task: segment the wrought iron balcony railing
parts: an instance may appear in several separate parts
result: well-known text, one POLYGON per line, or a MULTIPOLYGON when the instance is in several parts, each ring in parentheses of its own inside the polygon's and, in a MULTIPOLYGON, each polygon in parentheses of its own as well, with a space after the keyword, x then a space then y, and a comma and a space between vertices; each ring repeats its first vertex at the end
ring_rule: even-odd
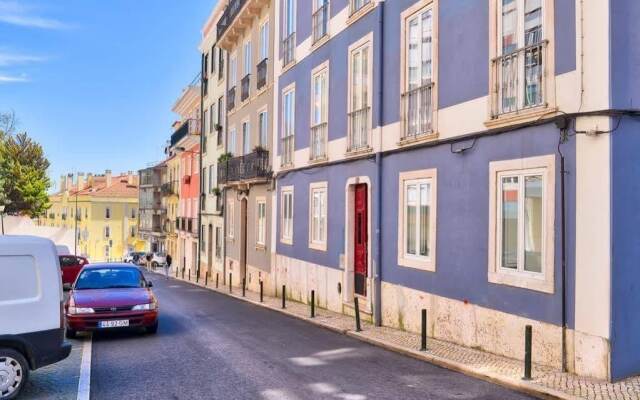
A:
POLYGON ((271 176, 272 172, 270 167, 269 158, 269 152, 266 150, 260 150, 245 155, 232 158, 222 163, 218 163, 218 183, 225 184, 225 183, 262 178, 267 179, 271 176))
POLYGON ((236 90, 235 85, 234 87, 230 88, 227 94, 227 111, 232 111, 235 107, 235 98, 236 90))
POLYGON ((257 82, 256 80, 257 86, 256 85, 258 91, 259 90, 266 85, 267 79, 268 60, 269 59, 265 58, 257 65, 257 82))
POLYGON ((327 34, 328 18, 328 0, 325 0, 322 5, 315 11, 312 18, 313 20, 313 43, 315 43, 322 38, 327 34))
POLYGON ((491 71, 494 88, 492 92, 492 118, 496 118, 500 115, 528 109, 544 105, 546 101, 546 92, 545 82, 548 41, 544 40, 535 44, 521 48, 493 59, 491 65, 491 71))
POLYGON ((170 181, 172 182, 167 182, 161 185, 161 193, 166 196, 174 195, 178 195, 179 193, 179 181, 170 181))
POLYGON ((175 146, 179 142, 188 135, 200 135, 200 119, 188 119, 172 134, 170 142, 171 146, 175 146))
POLYGON ((250 79, 251 75, 247 74, 242 78, 241 83, 241 102, 243 102, 247 99, 249 98, 250 92, 250 79))
POLYGON ((433 84, 430 82, 422 86, 410 90, 402 95, 402 117, 403 127, 401 141, 416 139, 422 136, 432 133, 433 129, 433 109, 432 102, 433 84))
POLYGON ((310 160, 319 160, 326 159, 327 155, 326 147, 327 143, 327 133, 328 123, 324 122, 311 127, 310 160))
POLYGON ((295 32, 286 37, 283 41, 283 65, 286 66, 295 60, 296 38, 295 32))
POLYGON ((371 107, 367 106, 362 108, 348 113, 349 123, 348 151, 356 151, 368 148, 370 145, 369 134, 370 136, 370 111, 371 107))
POLYGON ((228 5, 225 9, 220 19, 217 24, 217 37, 220 38, 226 31, 233 22, 239 13, 246 2, 246 0, 230 0, 228 5))

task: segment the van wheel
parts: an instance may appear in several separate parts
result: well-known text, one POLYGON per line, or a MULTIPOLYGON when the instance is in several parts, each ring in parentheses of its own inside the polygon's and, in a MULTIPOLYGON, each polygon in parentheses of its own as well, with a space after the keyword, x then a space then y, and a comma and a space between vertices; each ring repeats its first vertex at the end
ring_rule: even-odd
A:
POLYGON ((25 385, 27 381, 29 373, 29 367, 27 362, 22 354, 12 349, 4 348, 0 348, 0 399, 7 400, 16 398, 25 385))
POLYGON ((152 326, 146 327, 146 333, 151 334, 156 334, 158 329, 159 323, 156 321, 152 326))
POLYGON ((77 331, 67 328, 65 334, 66 338, 71 339, 75 339, 77 336, 77 331))

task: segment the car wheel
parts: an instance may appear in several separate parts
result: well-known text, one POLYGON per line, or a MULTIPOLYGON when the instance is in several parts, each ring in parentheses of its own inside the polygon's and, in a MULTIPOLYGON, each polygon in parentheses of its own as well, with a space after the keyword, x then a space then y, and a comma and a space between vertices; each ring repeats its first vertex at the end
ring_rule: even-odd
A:
POLYGON ((0 348, 0 399, 5 400, 13 399, 17 397, 27 381, 29 373, 29 366, 24 356, 20 353, 12 349, 6 348, 0 348))
POLYGON ((77 336, 77 331, 67 328, 65 334, 66 338, 71 339, 75 339, 77 336))
POLYGON ((154 324, 148 327, 146 327, 146 333, 151 334, 156 334, 158 329, 159 323, 156 321, 154 324))
POLYGON ((158 263, 154 261, 153 263, 152 261, 152 266, 154 269, 157 268, 159 264, 158 263))

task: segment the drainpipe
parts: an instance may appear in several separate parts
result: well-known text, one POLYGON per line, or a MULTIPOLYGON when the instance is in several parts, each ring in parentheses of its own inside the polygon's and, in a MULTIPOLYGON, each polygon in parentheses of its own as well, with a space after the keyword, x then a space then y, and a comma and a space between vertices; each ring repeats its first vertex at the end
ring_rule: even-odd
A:
POLYGON ((562 330, 561 346, 562 354, 562 371, 567 372, 568 370, 566 333, 567 329, 567 282, 566 231, 566 214, 565 177, 567 173, 565 165, 565 157, 561 149, 561 145, 565 143, 568 137, 568 132, 571 120, 564 118, 556 121, 556 125, 560 130, 560 135, 557 150, 560 160, 560 190, 561 212, 561 308, 562 330))
POLYGON ((382 313, 381 306, 382 302, 381 287, 382 240, 381 219, 383 194, 382 185, 382 173, 383 167, 382 160, 383 107, 384 89, 383 90, 384 62, 384 9, 385 1, 379 2, 379 31, 380 38, 378 64, 378 87, 379 91, 378 106, 379 146, 375 158, 377 174, 376 185, 376 214, 375 218, 376 234, 375 268, 374 275, 374 321, 376 326, 382 326, 382 313))

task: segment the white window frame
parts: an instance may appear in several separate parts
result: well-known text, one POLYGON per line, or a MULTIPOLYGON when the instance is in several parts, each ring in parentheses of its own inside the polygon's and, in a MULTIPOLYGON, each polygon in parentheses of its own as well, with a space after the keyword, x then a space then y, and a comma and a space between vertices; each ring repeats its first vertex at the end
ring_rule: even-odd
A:
POLYGON ((283 0, 283 35, 284 35, 283 39, 285 39, 289 36, 297 31, 296 22, 297 24, 296 17, 297 17, 296 12, 296 0, 283 0), (290 13, 288 5, 291 5, 292 10, 290 13), (288 18, 291 17, 291 19, 288 18))
POLYGON ((373 142, 372 133, 373 96, 372 92, 373 88, 373 52, 374 48, 373 33, 369 33, 349 46, 348 51, 348 106, 347 110, 348 114, 369 107, 367 122, 367 145, 353 149, 351 143, 353 139, 352 124, 348 117, 348 136, 347 140, 348 150, 358 152, 364 150, 370 150, 373 142), (357 77, 353 77, 353 63, 354 57, 357 53, 361 53, 367 47, 367 80, 360 79, 361 83, 367 85, 367 91, 366 102, 363 107, 359 107, 358 109, 354 109, 353 98, 353 87, 354 81, 357 77))
POLYGON ((294 164, 295 158, 295 126, 296 120, 295 116, 296 104, 296 89, 295 84, 293 84, 283 89, 282 94, 282 129, 280 141, 281 145, 282 145, 285 139, 291 137, 291 154, 289 154, 290 158, 289 162, 285 163, 283 157, 285 149, 282 147, 281 155, 281 165, 286 166, 290 166, 294 164), (288 95, 292 96, 291 114, 289 120, 287 120, 288 112, 287 114, 286 100, 288 95))
POLYGON ((259 145, 265 149, 269 148, 268 144, 269 134, 268 129, 269 131, 269 125, 268 112, 267 105, 258 111, 258 133, 259 145), (262 122, 264 121, 264 127, 262 122), (264 116, 264 119, 261 118, 264 116))
POLYGON ((260 32, 259 30, 260 40, 260 60, 257 62, 260 62, 268 58, 269 53, 270 37, 270 26, 269 19, 266 19, 260 26, 260 32))
MULTIPOLYGON (((330 71, 329 66, 329 59, 313 69, 311 73, 310 124, 310 150, 309 148, 310 158, 313 154, 313 145, 312 128, 313 128, 322 124, 327 124, 324 137, 324 147, 325 157, 328 156, 328 134, 329 112, 330 71), (320 122, 315 119, 317 107, 315 93, 315 85, 316 79, 321 77, 324 74, 325 84, 325 91, 321 93, 320 106, 320 122)), ((312 159, 318 159, 316 157, 312 159)))
POLYGON ((256 247, 261 248, 265 248, 266 244, 267 222, 267 216, 266 197, 256 197, 256 237, 255 239, 256 243, 256 247), (261 207, 263 213, 261 215, 261 207))
POLYGON ((241 124, 242 138, 242 155, 246 155, 251 153, 252 149, 251 148, 251 127, 249 119, 244 119, 241 124), (246 126, 246 131, 245 129, 246 126))
MULTIPOLYGON (((555 200, 555 155, 547 155, 520 159, 491 162, 489 166, 490 172, 490 207, 489 211, 488 282, 512 286, 548 293, 554 293, 554 266, 555 200), (527 175, 543 175, 543 210, 542 269, 541 273, 532 272, 521 270, 519 265, 517 270, 502 268, 500 255, 501 249, 500 237, 501 233, 501 191, 501 178, 507 176, 518 176, 522 178, 527 175)), ((522 248, 523 242, 519 236, 518 254, 522 248)), ((521 206, 519 220, 524 213, 521 206)), ((525 194, 519 192, 519 197, 525 194)))
MULTIPOLYGON (((229 88, 237 87, 237 57, 236 52, 234 52, 230 55, 229 60, 229 84, 228 86, 229 88)), ((240 97, 239 96, 237 92, 238 89, 236 88, 236 97, 240 97)), ((237 102, 237 98, 236 99, 237 102)))
POLYGON ((229 239, 233 240, 235 235, 235 223, 234 206, 235 206, 234 202, 231 198, 227 203, 227 208, 226 212, 227 216, 227 235, 229 239))
POLYGON ((236 128, 237 127, 233 126, 228 129, 228 135, 227 152, 228 152, 235 156, 237 154, 236 151, 237 143, 236 132, 236 128))
MULTIPOLYGON (((493 128, 538 119, 541 114, 546 114, 557 108, 556 102, 555 77, 555 0, 541 0, 542 8, 543 41, 548 41, 543 56, 542 86, 543 96, 542 104, 509 112, 494 114, 495 108, 500 106, 501 99, 499 78, 494 72, 493 60, 502 55, 502 0, 490 0, 489 19, 489 90, 486 126, 493 128)), ((525 76, 519 76, 519 80, 523 81, 525 76)), ((520 98, 520 90, 517 98, 520 98)))
MULTIPOLYGON (((398 257, 397 261, 400 266, 434 272, 436 271, 437 241, 437 169, 428 169, 404 172, 399 173, 398 234, 398 238, 397 249, 398 257), (406 214, 406 189, 408 185, 418 183, 428 183, 430 186, 429 232, 429 240, 428 244, 430 253, 428 257, 416 255, 407 254, 405 237, 406 233, 406 225, 408 221, 406 214)), ((416 223, 416 230, 419 228, 416 223)), ((418 240, 417 234, 415 239, 418 240)))
POLYGON ((280 216, 281 215, 280 225, 281 237, 280 239, 283 244, 293 245, 293 226, 295 205, 294 190, 294 186, 283 186, 281 189, 281 200, 280 204, 281 210, 280 216), (290 211, 290 215, 287 219, 285 203, 285 199, 287 196, 291 197, 290 205, 291 205, 290 211))
POLYGON ((316 182, 310 183, 309 190, 309 243, 308 241, 309 248, 321 251, 326 251, 327 249, 328 212, 328 184, 325 180, 324 182, 316 182), (324 197, 324 201, 321 203, 320 214, 316 215, 316 209, 314 206, 315 196, 316 194, 324 197), (319 237, 315 237, 317 232, 319 237))
POLYGON ((243 78, 246 76, 251 74, 252 70, 252 44, 251 40, 247 40, 243 45, 243 78))

